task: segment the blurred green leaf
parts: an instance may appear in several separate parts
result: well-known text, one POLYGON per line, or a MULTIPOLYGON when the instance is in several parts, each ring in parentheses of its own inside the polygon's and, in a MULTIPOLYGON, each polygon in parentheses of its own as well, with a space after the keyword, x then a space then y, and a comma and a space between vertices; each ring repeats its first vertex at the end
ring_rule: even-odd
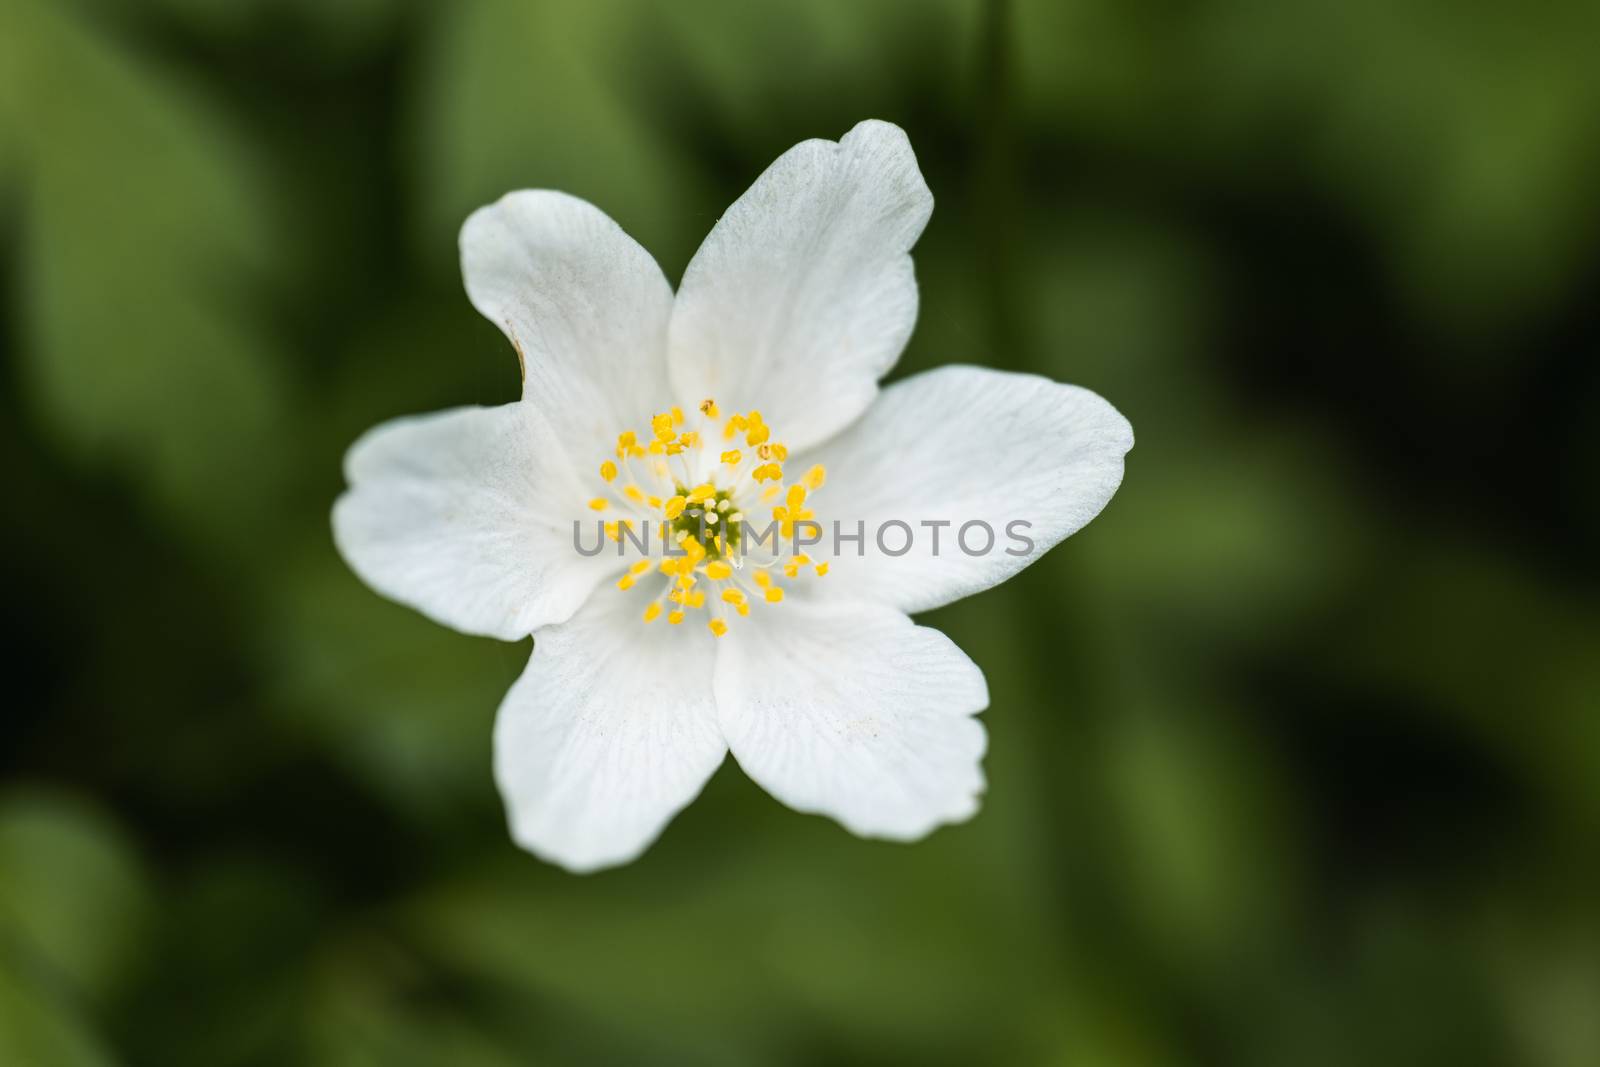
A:
POLYGON ((0 1063, 46 1067, 74 1067, 112 1063, 89 1015, 89 1005, 106 1000, 132 960, 150 901, 142 870, 117 828, 87 804, 53 792, 12 790, 0 798, 0 1063))
POLYGON ((0 962, 0 1062, 26 1067, 107 1067, 115 1061, 84 1021, 68 1008, 22 982, 4 962, 0 962))
POLYGON ((22 377, 39 412, 58 439, 87 461, 126 470, 198 529, 237 538, 262 514, 277 465, 273 436, 283 431, 286 390, 260 290, 279 252, 258 168, 225 119, 178 80, 78 18, 73 5, 9 0, 0 5, 0 85, 24 177, 18 184, 24 202, 19 285, 28 339, 22 377))
POLYGON ((135 948, 150 897, 139 863, 116 827, 87 804, 47 792, 11 792, 0 803, 0 939, 31 962, 83 994, 102 994, 117 979, 135 948))

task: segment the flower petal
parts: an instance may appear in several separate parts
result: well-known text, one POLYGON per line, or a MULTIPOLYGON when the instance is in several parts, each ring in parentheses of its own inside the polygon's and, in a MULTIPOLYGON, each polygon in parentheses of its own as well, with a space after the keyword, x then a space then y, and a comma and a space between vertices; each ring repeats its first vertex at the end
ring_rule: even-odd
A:
POLYGON ((941 632, 916 625, 898 611, 879 606, 807 602, 799 598, 722 638, 715 683, 720 720, 730 748, 745 771, 779 800, 800 811, 828 814, 859 835, 904 840, 919 838, 939 825, 969 818, 985 783, 979 763, 987 743, 983 728, 972 716, 988 705, 987 689, 979 668, 941 632))
POLYGON ((619 564, 610 552, 586 558, 574 550, 571 502, 581 499, 582 490, 540 414, 525 402, 493 408, 470 407, 392 420, 369 431, 346 453, 345 470, 350 489, 337 500, 332 517, 335 541, 346 561, 373 589, 460 631, 511 640, 520 639, 538 627, 570 617, 601 578, 619 564))
POLYGON ((673 298, 670 285, 650 255, 599 209, 573 196, 546 190, 517 191, 471 214, 461 230, 460 243, 464 282, 473 306, 507 333, 524 365, 523 399, 536 402, 580 465, 605 457, 620 430, 645 426, 649 417, 672 404, 664 357, 673 298))
POLYGON ((501 706, 495 732, 495 772, 516 842, 533 853, 580 873, 627 862, 639 855, 698 793, 728 751, 716 722, 711 687, 714 641, 704 628, 641 622, 641 599, 607 591, 594 597, 571 621, 538 631, 532 660, 501 706))
MULTIPOLYGON (((996 585, 1087 524, 1103 509, 1121 483, 1125 454, 1133 445, 1132 427, 1119 412, 1093 392, 1036 376, 951 365, 889 385, 873 408, 850 430, 791 466, 799 471, 818 461, 826 466, 828 480, 816 503, 850 535, 864 521, 863 556, 852 543, 842 541, 826 581, 838 595, 888 604, 907 612, 923 612, 996 585), (910 550, 892 557, 907 541, 905 531, 881 524, 897 520, 911 527, 910 550), (993 546, 982 552, 988 537, 980 524, 961 534, 966 523, 983 523, 994 533, 993 546), (1010 535, 1012 531, 1031 541, 1031 548, 1010 535)), ((824 549, 833 548, 831 523, 824 549)))
POLYGON ((863 121, 838 142, 810 140, 793 147, 770 166, 718 222, 688 266, 672 316, 669 346, 673 381, 685 405, 713 396, 725 412, 761 409, 766 420, 792 449, 820 442, 854 420, 876 396, 878 379, 893 366, 911 333, 917 313, 917 291, 909 251, 929 218, 933 202, 903 130, 886 122, 863 121))

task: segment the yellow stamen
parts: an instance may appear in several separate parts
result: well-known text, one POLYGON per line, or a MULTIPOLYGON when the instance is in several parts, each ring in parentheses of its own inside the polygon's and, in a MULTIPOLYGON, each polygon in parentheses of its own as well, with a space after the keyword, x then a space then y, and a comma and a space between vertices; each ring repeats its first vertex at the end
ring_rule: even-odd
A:
MULTIPOLYGON (((642 618, 647 625, 665 615, 669 625, 682 624, 690 610, 705 610, 708 597, 727 607, 706 624, 717 637, 726 633, 733 616, 748 617, 754 602, 782 603, 787 591, 776 583, 777 568, 754 567, 748 572, 759 593, 737 583, 733 557, 738 550, 737 538, 752 500, 758 498, 780 523, 781 536, 792 537, 800 522, 814 518, 807 499, 825 483, 825 469, 817 464, 791 484, 785 484, 783 465, 789 457, 788 447, 775 440, 758 409, 725 416, 709 397, 696 406, 706 420, 688 428, 684 410, 675 406, 651 416, 644 439, 631 430, 617 435, 615 459, 604 459, 597 468, 604 484, 617 483, 626 475, 633 479, 588 502, 594 511, 648 506, 654 512, 647 525, 658 525, 662 542, 673 554, 634 561, 615 581, 619 590, 629 590, 642 581, 655 581, 656 594, 643 609, 642 618), (673 492, 689 480, 699 463, 668 459, 704 447, 702 430, 714 437, 718 425, 727 444, 717 451, 720 471, 707 481, 673 492), (645 459, 641 468, 626 465, 629 459, 645 459), (747 457, 755 463, 754 470, 744 467, 747 457)), ((637 528, 632 518, 600 523, 607 537, 620 543, 622 531, 637 528)), ((802 554, 780 562, 784 575, 794 579, 811 561, 802 554)), ((827 564, 813 564, 819 577, 827 572, 827 564)))

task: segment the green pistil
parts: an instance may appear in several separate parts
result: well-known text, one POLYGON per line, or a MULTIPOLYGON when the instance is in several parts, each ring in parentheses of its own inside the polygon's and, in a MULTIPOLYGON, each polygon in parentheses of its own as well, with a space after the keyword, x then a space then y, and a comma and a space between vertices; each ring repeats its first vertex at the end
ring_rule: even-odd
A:
MULTIPOLYGON (((732 504, 726 491, 718 490, 714 497, 701 503, 689 505, 670 525, 675 541, 679 532, 686 533, 704 548, 709 560, 722 559, 724 554, 714 539, 720 532, 728 550, 726 554, 731 556, 738 547, 741 535, 740 524, 728 522, 728 515, 736 513, 737 509, 732 504), (705 522, 707 511, 716 513, 719 520, 715 523, 705 522), (725 501, 729 503, 725 510, 720 507, 725 501)), ((686 497, 690 490, 678 485, 675 492, 686 497)))

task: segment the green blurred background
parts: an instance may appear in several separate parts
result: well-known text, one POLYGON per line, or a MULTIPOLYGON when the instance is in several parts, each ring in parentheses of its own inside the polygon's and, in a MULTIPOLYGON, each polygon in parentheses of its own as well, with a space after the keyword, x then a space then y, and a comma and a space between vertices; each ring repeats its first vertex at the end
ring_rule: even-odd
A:
POLYGON ((1600 605, 1593 554, 1599 532, 1600 9, 1590 0, 1487 4, 1354 0, 534 3, 283 0, 0 0, 0 247, 6 710, 0 718, 0 1065, 1016 1063, 1107 1065, 1600 1064, 1600 605), (989 795, 979 818, 910 847, 871 843, 778 806, 729 763, 639 863, 576 879, 511 847, 489 773, 492 714, 529 650, 445 631, 369 592, 336 558, 327 523, 343 450, 367 426, 395 415, 517 395, 514 353, 461 293, 454 234, 468 211, 515 187, 556 186, 593 201, 639 238, 675 280, 716 215, 785 147, 871 116, 906 127, 938 204, 916 256, 924 310, 898 375, 956 360, 1034 371, 1099 390, 1129 416, 1139 437, 1122 490, 1099 520, 1012 583, 932 615, 986 670, 989 795))

